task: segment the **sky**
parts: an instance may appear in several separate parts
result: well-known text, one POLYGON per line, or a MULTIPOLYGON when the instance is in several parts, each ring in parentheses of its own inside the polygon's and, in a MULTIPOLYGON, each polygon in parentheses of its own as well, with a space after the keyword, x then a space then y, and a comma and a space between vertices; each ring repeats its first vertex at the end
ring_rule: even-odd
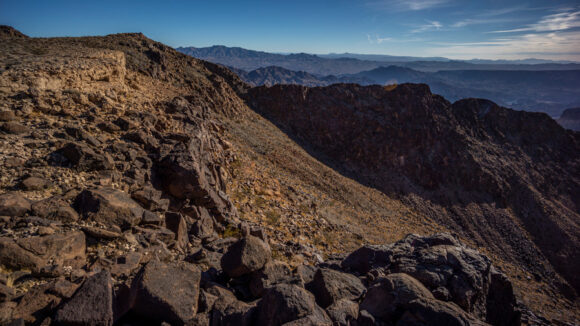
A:
POLYGON ((19 0, 0 0, 0 24, 10 25, 30 36, 40 37, 98 35, 125 32, 141 32, 153 39, 174 47, 183 46, 204 47, 214 45, 239 46, 245 48, 270 52, 341 53, 347 52, 354 53, 423 56, 441 56, 454 59, 515 59, 532 58, 580 61, 580 1, 532 0, 337 0, 330 1, 304 0, 283 1, 279 0, 259 1, 200 1, 160 0, 125 1, 95 0, 89 1, 43 0, 39 1, 19 0))

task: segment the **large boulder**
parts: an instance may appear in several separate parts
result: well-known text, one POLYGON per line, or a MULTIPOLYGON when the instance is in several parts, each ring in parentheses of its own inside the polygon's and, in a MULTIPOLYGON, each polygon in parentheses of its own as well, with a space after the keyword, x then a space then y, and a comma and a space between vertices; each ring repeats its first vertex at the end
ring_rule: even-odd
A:
POLYGON ((301 280, 297 277, 293 276, 292 272, 288 265, 279 261, 270 261, 265 264, 263 268, 253 273, 252 273, 249 285, 250 291, 254 297, 261 297, 267 289, 279 284, 284 283, 290 284, 291 283, 300 283, 301 280))
POLYGON ((488 326, 490 325, 479 320, 468 314, 456 305, 452 303, 438 300, 425 300, 417 299, 409 303, 406 310, 396 324, 398 326, 424 326, 437 325, 460 326, 488 326))
POLYGON ((494 324, 509 325, 519 324, 519 313, 511 284, 502 277, 495 275, 500 273, 494 269, 489 258, 482 254, 466 247, 450 234, 444 233, 423 237, 416 235, 409 235, 402 240, 392 244, 375 246, 365 246, 355 251, 345 258, 341 264, 343 269, 361 275, 377 275, 395 273, 405 273, 420 281, 438 300, 453 302, 476 317, 494 324))
POLYGON ((268 245, 257 237, 249 236, 241 239, 230 246, 224 255, 221 260, 221 266, 224 272, 231 277, 238 277, 247 274, 249 274, 262 268, 271 258, 271 251, 268 245))
POLYGON ((114 160, 106 153, 94 150, 86 145, 79 143, 72 142, 67 144, 55 152, 59 157, 58 160, 62 163, 67 164, 81 171, 90 171, 109 170, 114 167, 114 160), (60 159, 64 157, 64 160, 60 159))
POLYGON ((141 206, 131 199, 129 195, 116 189, 103 187, 94 189, 84 190, 75 198, 74 206, 83 218, 102 223, 106 225, 116 225, 122 228, 128 228, 138 224, 142 218, 144 210, 141 206))
POLYGON ((73 222, 78 220, 79 218, 78 214, 62 196, 55 196, 40 200, 32 204, 31 210, 33 215, 48 219, 61 221, 64 222, 73 222))
POLYGON ((31 209, 31 205, 28 199, 17 193, 13 192, 9 192, 0 195, 0 216, 6 216, 19 217, 24 215, 31 209))
POLYGON ((131 289, 134 305, 132 309, 133 313, 156 323, 167 322, 173 325, 183 325, 194 317, 198 308, 199 289, 201 277, 201 273, 197 266, 182 262, 166 264, 155 260, 148 263, 134 280, 131 289))
POLYGON ((344 326, 348 326, 354 323, 358 319, 359 313, 359 306, 357 303, 347 299, 341 299, 326 308, 327 315, 332 319, 333 325, 344 326))
POLYGON ((308 284, 308 289, 315 295, 317 303, 322 307, 325 308, 337 301, 341 299, 358 300, 366 291, 365 287, 360 280, 360 279, 353 275, 326 268, 321 268, 315 273, 313 281, 308 284))
POLYGON ((283 284, 279 284, 267 291, 260 302, 258 308, 256 325, 280 325, 292 322, 301 321, 297 324, 333 325, 323 309, 316 304, 314 296, 303 288, 295 285, 283 284))
POLYGON ((111 326, 113 323, 113 283, 109 272, 104 270, 87 279, 70 300, 62 305, 55 315, 54 320, 55 324, 59 325, 68 326, 84 325, 89 326, 111 326))
POLYGON ((84 232, 79 231, 71 231, 63 233, 59 233, 43 236, 37 236, 15 239, 4 237, 0 239, 0 264, 6 267, 14 269, 28 269, 36 273, 40 273, 44 268, 52 266, 63 266, 65 262, 80 261, 84 261, 86 254, 86 245, 84 232))
POLYGON ((211 325, 222 326, 231 325, 248 326, 254 324, 254 315, 256 308, 256 303, 246 303, 237 299, 233 293, 229 290, 216 285, 211 285, 204 291, 206 305, 205 310, 211 313, 210 314, 211 325))

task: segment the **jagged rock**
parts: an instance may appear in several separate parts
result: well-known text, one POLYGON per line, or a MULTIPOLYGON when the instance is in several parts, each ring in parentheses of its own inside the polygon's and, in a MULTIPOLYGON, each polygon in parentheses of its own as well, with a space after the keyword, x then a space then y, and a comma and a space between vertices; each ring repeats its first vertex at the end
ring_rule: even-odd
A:
POLYGON ((152 211, 164 211, 168 209, 169 203, 169 199, 161 199, 162 192, 151 187, 146 187, 132 193, 131 196, 134 200, 138 202, 145 208, 152 211))
POLYGON ((82 227, 82 229, 86 234, 87 235, 91 237, 96 239, 100 239, 111 240, 119 238, 123 235, 122 234, 117 232, 104 229, 96 227, 86 226, 82 227))
POLYGON ((325 309, 333 324, 333 325, 346 326, 350 325, 358 319, 359 313, 359 306, 357 303, 347 299, 340 299, 325 309))
POLYGON ((86 255, 85 250, 86 246, 84 233, 79 231, 71 231, 64 233, 60 233, 44 236, 36 236, 14 240, 10 238, 0 238, 0 264, 6 267, 19 269, 26 268, 31 270, 35 273, 39 273, 46 267, 50 265, 62 266, 64 262, 76 260, 84 261, 86 255))
POLYGON ((157 226, 161 225, 163 221, 161 217, 156 213, 147 210, 143 212, 143 216, 141 222, 142 225, 157 225, 157 226))
POLYGON ((304 322, 309 319, 312 324, 323 325, 331 325, 332 323, 322 308, 316 304, 314 296, 304 289, 295 285, 280 284, 271 288, 264 294, 258 306, 256 325, 280 325, 295 321, 304 322))
POLYGON ((81 171, 108 170, 113 168, 114 163, 111 157, 106 153, 99 153, 84 144, 76 143, 69 143, 55 152, 66 159, 66 162, 77 169, 81 171))
POLYGON ((135 301, 132 311, 138 315, 160 323, 165 321, 175 325, 183 325, 194 317, 197 310, 198 302, 201 273, 198 268, 193 265, 186 263, 174 263, 166 264, 156 261, 152 261, 144 267, 140 273, 134 280, 131 289, 135 301))
POLYGON ((0 283, 0 302, 11 301, 15 293, 14 289, 13 289, 9 287, 4 284, 0 283))
POLYGON ((66 326, 66 325, 109 326, 113 325, 113 285, 111 277, 108 271, 102 271, 87 279, 70 300, 62 305, 56 313, 54 320, 55 324, 66 326))
POLYGON ((57 307, 61 301, 60 297, 47 291, 51 285, 49 284, 44 284, 42 285, 36 286, 29 290, 20 300, 12 313, 13 320, 22 319, 27 324, 36 324, 42 322, 47 317, 51 315, 53 309, 57 307))
POLYGON ((205 208, 202 207, 197 209, 198 212, 197 221, 194 222, 190 231, 190 233, 203 240, 204 239, 212 237, 215 233, 214 228, 214 221, 205 208))
POLYGON ((207 295, 212 296, 213 297, 209 303, 207 309, 210 313, 211 321, 211 325, 219 325, 223 326, 228 325, 232 325, 248 326, 254 324, 254 315, 256 308, 256 303, 249 304, 238 300, 232 292, 228 290, 215 285, 206 288, 207 295))
POLYGON ((337 301, 341 299, 357 300, 365 293, 366 289, 360 280, 356 276, 325 268, 320 268, 315 274, 312 282, 308 284, 308 289, 315 295, 317 303, 322 307, 325 308, 337 301))
POLYGON ((396 273, 385 276, 385 278, 379 279, 373 285, 369 287, 368 292, 360 305, 360 309, 368 311, 373 317, 386 321, 391 321, 395 319, 401 310, 405 309, 408 303, 416 299, 435 300, 430 291, 424 287, 421 283, 407 274, 396 273))
POLYGON ((143 215, 144 209, 131 199, 129 195, 116 189, 108 188, 99 188, 82 191, 76 198, 74 205, 83 218, 99 222, 108 225, 116 225, 122 228, 127 228, 139 223, 143 215))
POLYGON ((54 196, 36 202, 32 204, 31 209, 33 214, 37 216, 49 219, 54 220, 65 222, 72 222, 77 221, 79 217, 77 212, 73 209, 63 197, 59 196, 54 196))
POLYGON ((254 297, 261 297, 266 290, 271 287, 281 283, 287 283, 285 284, 294 283, 292 284, 300 283, 298 279, 294 277, 288 265, 279 261, 270 261, 265 264, 263 268, 257 271, 252 273, 249 285, 250 291, 254 297))
POLYGON ((31 209, 31 205, 28 199, 17 193, 9 192, 10 193, 0 194, 0 215, 9 216, 23 216, 31 209))
POLYGON ((488 324, 478 320, 468 314, 462 310, 455 304, 438 300, 428 300, 418 299, 412 301, 407 305, 407 309, 398 321, 396 325, 407 326, 421 326, 438 325, 461 326, 484 326, 488 324))
POLYGON ((0 324, 7 325, 8 325, 11 320, 13 320, 13 312, 15 309, 17 305, 17 303, 12 301, 7 301, 9 302, 0 302, 0 324))
POLYGON ((21 182, 21 185, 24 190, 31 191, 44 189, 50 185, 49 181, 45 179, 37 177, 28 177, 21 182))
POLYGON ((231 277, 237 277, 254 272, 262 268, 271 258, 271 252, 269 246, 261 240, 253 236, 249 236, 241 239, 230 246, 224 255, 221 260, 221 266, 225 273, 231 277))
POLYGON ((491 303, 488 305, 488 297, 498 297, 489 290, 494 288, 493 293, 504 293, 501 309, 504 320, 509 320, 517 324, 519 320, 519 315, 511 286, 496 277, 492 277, 492 272, 497 273, 493 268, 489 259, 478 252, 465 247, 449 234, 439 234, 434 236, 422 237, 412 234, 402 240, 390 245, 380 246, 365 246, 355 251, 343 260, 342 266, 345 270, 355 272, 363 275, 376 270, 377 274, 386 273, 405 273, 418 280, 441 300, 446 301, 452 301, 468 312, 483 320, 497 322, 494 311, 499 305, 491 303), (488 306, 492 309, 488 312, 488 306))
POLYGON ((121 276, 122 277, 128 277, 138 268, 140 263, 143 256, 141 252, 131 252, 124 255, 116 258, 116 264, 112 265, 110 271, 113 276, 117 277, 121 276))
POLYGON ((165 223, 168 229, 175 233, 176 248, 185 249, 189 241, 188 237, 187 226, 185 220, 181 214, 173 212, 167 212, 165 215, 165 223))
POLYGON ((5 133, 12 134, 23 134, 28 132, 29 131, 28 127, 25 126, 17 122, 11 121, 9 122, 5 122, 1 124, 0 125, 0 130, 4 131, 5 133))

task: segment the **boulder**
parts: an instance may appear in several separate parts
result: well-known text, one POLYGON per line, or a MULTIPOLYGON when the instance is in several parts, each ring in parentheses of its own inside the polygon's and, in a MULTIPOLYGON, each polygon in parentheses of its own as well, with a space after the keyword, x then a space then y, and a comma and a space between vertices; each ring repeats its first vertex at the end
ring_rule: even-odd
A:
POLYGON ((265 264, 263 268, 253 273, 252 273, 249 285, 250 291, 254 297, 261 297, 264 293, 264 291, 278 284, 284 283, 288 284, 292 283, 296 284, 301 282, 298 278, 293 276, 292 272, 286 263, 278 261, 270 261, 265 264))
POLYGON ((180 213, 172 212, 167 212, 165 215, 165 222, 167 229, 171 230, 175 235, 175 244, 176 248, 181 249, 185 249, 189 241, 188 234, 187 225, 184 218, 180 213))
POLYGON ((420 282, 408 275, 400 273, 395 273, 379 279, 372 285, 368 288, 368 292, 360 305, 360 309, 368 311, 373 317, 378 318, 384 321, 392 321, 396 319, 401 310, 406 309, 407 304, 415 299, 434 300, 433 296, 429 290, 423 286, 420 282))
POLYGON ((28 177, 26 178, 21 182, 21 186, 23 190, 30 191, 41 190, 48 187, 51 183, 49 181, 43 178, 37 177, 35 177, 31 176, 33 177, 28 177))
POLYGON ((428 300, 418 299, 412 301, 407 305, 407 309, 396 323, 397 326, 424 326, 437 325, 460 326, 488 326, 490 325, 481 321, 468 314, 455 304, 438 300, 428 300))
POLYGON ((35 273, 40 273, 42 269, 51 265, 61 266, 66 262, 70 262, 74 260, 84 261, 86 254, 85 250, 86 246, 84 233, 79 231, 70 231, 63 233, 57 233, 45 236, 34 236, 15 240, 10 238, 0 238, 0 264, 8 268, 21 269, 29 269, 35 273))
POLYGON ((67 163, 71 166, 81 171, 89 171, 108 170, 114 168, 114 163, 111 157, 106 153, 102 152, 98 152, 83 144, 71 142, 55 152, 66 160, 62 163, 67 163))
POLYGON ((31 208, 30 202, 26 198, 19 194, 15 192, 8 192, 10 193, 0 194, 0 216, 4 215, 5 216, 17 217, 24 216, 31 208))
POLYGON ((155 260, 148 263, 134 280, 131 288, 134 304, 132 310, 136 315, 146 318, 157 323, 166 322, 176 325, 183 325, 194 317, 198 308, 199 289, 201 274, 197 266, 182 262, 166 264, 155 260))
POLYGON ((138 224, 142 217, 144 210, 141 206, 131 199, 129 195, 121 191, 111 188, 97 188, 95 189, 85 190, 78 195, 75 200, 74 205, 77 210, 83 218, 102 223, 106 225, 116 225, 124 229, 138 224))
POLYGON ((261 240, 253 236, 249 236, 239 240, 230 246, 224 255, 221 260, 221 266, 224 272, 231 277, 237 277, 254 272, 262 268, 271 258, 271 252, 269 246, 261 240))
POLYGON ((65 222, 72 222, 77 221, 79 217, 78 214, 69 204, 63 197, 59 196, 54 196, 36 202, 32 204, 31 208, 32 214, 47 219, 65 222))
POLYGON ((215 285, 214 285, 207 288, 207 296, 213 296, 211 305, 206 309, 212 312, 210 314, 211 325, 225 326, 230 325, 248 326, 254 324, 254 315, 256 308, 256 303, 251 303, 249 304, 238 300, 232 292, 228 290, 215 285))
POLYGON ((267 290, 258 305, 257 314, 256 325, 280 325, 295 321, 301 323, 323 325, 331 325, 332 323, 322 308, 317 305, 313 295, 305 289, 295 285, 279 284, 267 290))
POLYGON ((440 300, 453 302, 482 320, 497 322, 498 318, 504 321, 513 321, 513 325, 518 324, 520 315, 513 294, 510 282, 501 281, 501 277, 491 275, 500 272, 495 271, 489 259, 484 255, 463 245, 453 236, 447 233, 442 233, 424 237, 412 234, 397 242, 389 245, 367 246, 361 248, 348 255, 341 263, 342 268, 348 271, 362 275, 369 273, 374 274, 406 273, 419 281, 440 300), (494 293, 503 293, 500 300, 494 293), (503 303, 497 305, 497 299, 503 303), (496 299, 487 299, 492 297, 496 299))
POLYGON ((333 323, 333 325, 344 326, 349 326, 358 319, 359 313, 359 306, 357 303, 347 299, 340 299, 328 307, 326 311, 333 323))
POLYGON ((360 280, 356 276, 325 268, 321 268, 315 273, 313 281, 309 283, 307 288, 315 295, 317 303, 322 307, 325 308, 337 301, 341 299, 357 300, 365 293, 366 289, 360 280))
POLYGON ((94 275, 87 279, 70 300, 63 304, 55 314, 54 321, 57 325, 70 326, 80 325, 95 326, 111 326, 113 323, 113 284, 109 272, 104 270, 94 275))
POLYGON ((1 110, 0 113, 0 121, 3 122, 12 121, 16 119, 16 116, 13 111, 3 110, 1 110))
POLYGON ((25 133, 29 131, 28 127, 17 122, 13 121, 8 121, 10 122, 5 122, 1 124, 0 125, 0 130, 4 131, 5 133, 12 134, 21 134, 25 133))

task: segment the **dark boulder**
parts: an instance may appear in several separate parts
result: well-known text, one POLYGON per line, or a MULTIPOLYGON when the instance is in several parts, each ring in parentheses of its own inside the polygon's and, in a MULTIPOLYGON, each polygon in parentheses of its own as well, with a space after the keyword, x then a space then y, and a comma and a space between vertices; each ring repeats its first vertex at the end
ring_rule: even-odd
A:
POLYGON ((55 152, 66 160, 62 163, 67 163, 71 166, 81 171, 89 171, 108 170, 114 168, 114 163, 111 157, 106 153, 102 152, 98 152, 83 144, 70 142, 55 152))
POLYGON ((174 325, 183 325, 194 317, 197 311, 201 273, 196 266, 183 262, 166 264, 154 260, 146 265, 134 280, 131 289, 134 300, 134 305, 131 311, 141 317, 160 323, 165 321, 174 325))
POLYGON ((230 246, 224 255, 221 260, 221 266, 224 272, 231 277, 237 277, 254 272, 262 268, 271 258, 271 252, 268 244, 257 238, 252 236, 248 236, 239 240, 230 246))
POLYGON ((86 280, 70 300, 62 305, 55 315, 54 321, 57 325, 70 326, 82 325, 93 326, 109 326, 113 324, 113 284, 109 271, 101 271, 86 280))
POLYGON ((268 261, 262 269, 252 273, 249 285, 250 291, 254 297, 261 297, 267 289, 282 283, 291 284, 289 283, 300 284, 300 278, 293 276, 292 272, 286 263, 278 261, 268 261))
POLYGON ((366 288, 356 276, 330 269, 324 268, 320 268, 315 274, 312 282, 308 284, 307 288, 315 295, 317 303, 322 307, 325 308, 337 301, 341 299, 357 300, 366 292, 366 288))
POLYGON ((75 200, 74 205, 83 218, 102 223, 106 225, 116 225, 122 228, 127 228, 138 224, 143 216, 144 209, 130 198, 128 194, 112 188, 98 188, 96 189, 85 190, 78 195, 75 200))

